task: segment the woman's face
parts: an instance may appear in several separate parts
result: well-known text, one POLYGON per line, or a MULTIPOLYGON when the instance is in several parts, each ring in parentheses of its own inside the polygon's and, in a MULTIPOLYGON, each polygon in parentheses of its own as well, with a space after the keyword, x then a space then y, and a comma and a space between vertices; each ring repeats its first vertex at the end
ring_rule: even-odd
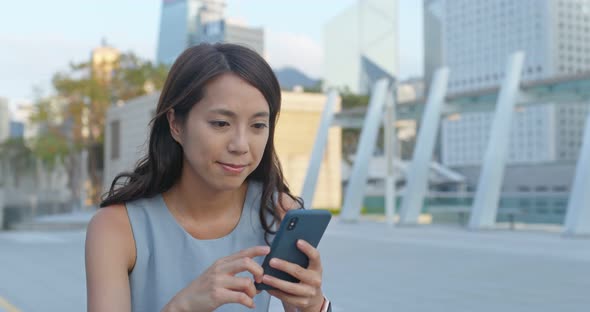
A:
POLYGON ((239 77, 233 74, 223 74, 210 82, 206 85, 203 99, 192 107, 184 124, 175 123, 176 135, 172 129, 175 139, 183 146, 184 154, 184 175, 188 169, 192 178, 197 182, 217 190, 230 190, 240 187, 250 173, 256 169, 262 158, 269 135, 269 105, 260 91, 239 77))

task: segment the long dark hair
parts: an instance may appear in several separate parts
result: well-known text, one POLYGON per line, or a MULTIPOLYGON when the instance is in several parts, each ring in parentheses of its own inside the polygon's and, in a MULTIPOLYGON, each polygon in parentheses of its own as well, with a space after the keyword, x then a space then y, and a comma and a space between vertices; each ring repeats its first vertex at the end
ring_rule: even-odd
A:
POLYGON ((281 93, 279 84, 270 66, 255 52, 238 44, 201 44, 187 49, 176 60, 171 69, 159 98, 155 117, 152 119, 148 153, 137 164, 133 172, 123 172, 115 177, 108 192, 104 194, 100 207, 120 204, 142 198, 149 198, 168 190, 180 179, 183 163, 183 147, 172 138, 166 113, 173 108, 177 119, 184 121, 192 107, 203 98, 205 85, 216 77, 226 73, 232 73, 242 78, 260 91, 269 105, 270 115, 268 140, 260 163, 247 179, 261 181, 263 188, 260 205, 260 221, 266 234, 275 234, 271 227, 280 220, 273 194, 284 194, 290 197, 303 206, 302 200, 291 193, 284 179, 280 163, 274 149, 274 132, 281 105, 281 93), (265 216, 270 213, 274 219, 269 223, 265 216))

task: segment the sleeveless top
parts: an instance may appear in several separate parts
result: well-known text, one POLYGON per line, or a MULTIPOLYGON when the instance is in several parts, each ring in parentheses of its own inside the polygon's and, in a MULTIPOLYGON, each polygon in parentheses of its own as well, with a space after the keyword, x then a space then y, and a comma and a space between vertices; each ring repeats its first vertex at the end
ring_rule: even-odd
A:
MULTIPOLYGON (((180 291, 198 277, 217 260, 247 248, 259 245, 266 245, 264 233, 259 217, 262 183, 249 181, 240 219, 236 227, 224 237, 208 240, 199 240, 190 235, 176 220, 168 209, 161 195, 125 203, 135 241, 136 253, 136 263, 129 277, 132 311, 137 312, 159 311, 180 291)), ((270 295, 264 291, 255 296, 254 300, 256 307, 255 311, 268 311, 270 295)), ((222 312, 254 311, 240 304, 224 304, 214 311, 222 312)), ((247 271, 236 274, 236 276, 253 278, 251 274, 247 271)), ((252 259, 261 265, 264 257, 257 257, 252 259)), ((267 216, 267 220, 271 220, 272 216, 267 216)), ((271 242, 273 237, 269 236, 271 242)))

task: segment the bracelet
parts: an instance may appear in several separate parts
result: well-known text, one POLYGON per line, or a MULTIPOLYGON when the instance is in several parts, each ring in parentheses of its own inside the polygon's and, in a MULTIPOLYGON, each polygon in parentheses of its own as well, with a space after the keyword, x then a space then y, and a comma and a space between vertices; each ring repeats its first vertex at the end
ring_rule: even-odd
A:
POLYGON ((323 304, 320 312, 331 312, 331 303, 328 298, 324 296, 324 302, 323 304))

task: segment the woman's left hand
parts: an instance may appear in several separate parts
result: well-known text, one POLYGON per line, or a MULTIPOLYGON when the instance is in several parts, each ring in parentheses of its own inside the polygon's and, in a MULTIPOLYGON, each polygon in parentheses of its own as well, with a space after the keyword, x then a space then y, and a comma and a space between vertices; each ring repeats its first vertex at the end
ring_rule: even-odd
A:
POLYGON ((324 302, 324 297, 321 289, 322 283, 322 268, 319 251, 304 240, 298 240, 297 246, 309 259, 309 265, 307 269, 295 264, 276 258, 271 259, 270 266, 278 270, 285 272, 298 279, 300 283, 293 283, 279 279, 269 275, 263 275, 262 282, 277 289, 267 291, 279 299, 285 304, 293 306, 304 312, 319 312, 324 302))

